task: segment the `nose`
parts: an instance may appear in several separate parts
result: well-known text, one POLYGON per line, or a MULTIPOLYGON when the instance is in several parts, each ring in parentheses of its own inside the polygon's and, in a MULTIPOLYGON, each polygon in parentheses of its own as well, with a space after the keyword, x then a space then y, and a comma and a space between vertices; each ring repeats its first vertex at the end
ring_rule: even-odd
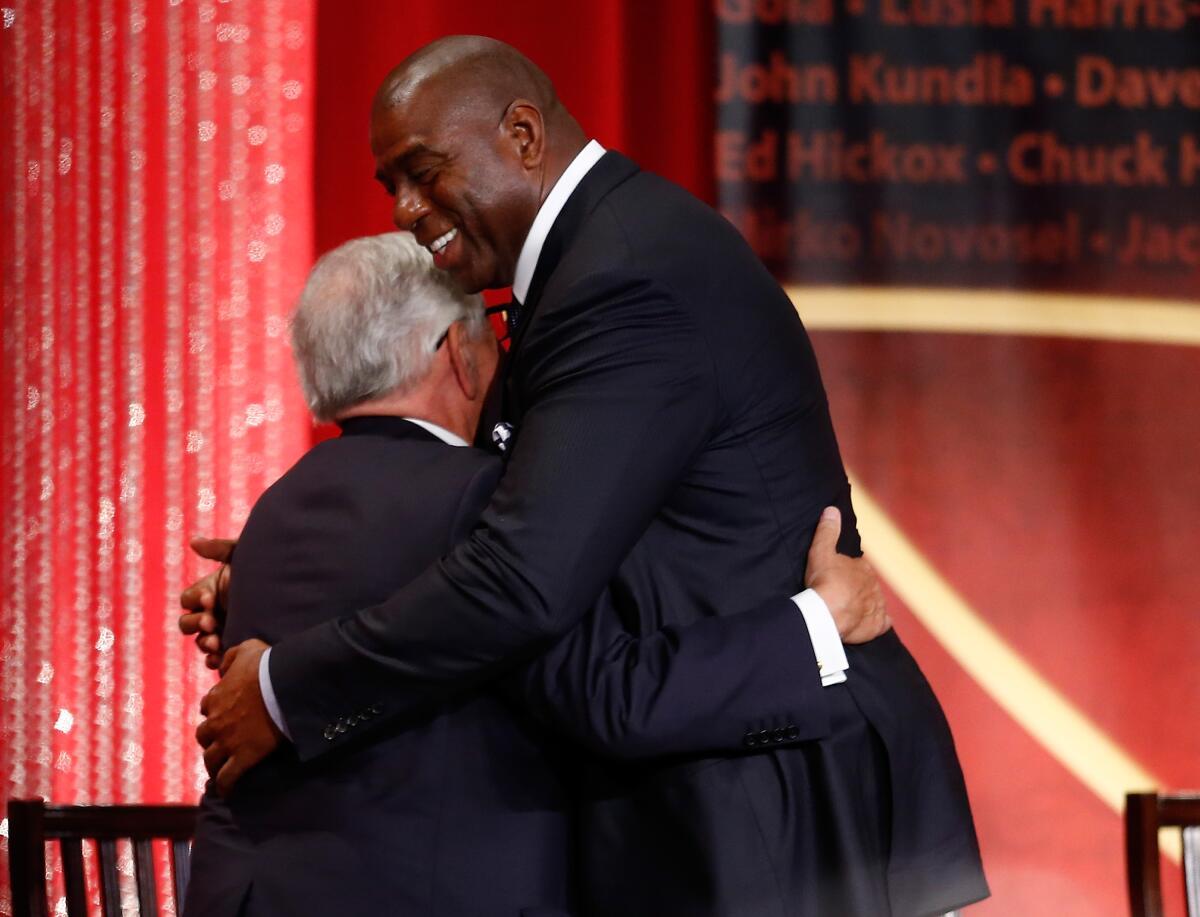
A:
POLYGON ((414 186, 406 183, 397 188, 394 202, 393 217, 393 222, 399 229, 411 232, 415 231, 415 226, 428 211, 427 202, 414 186))

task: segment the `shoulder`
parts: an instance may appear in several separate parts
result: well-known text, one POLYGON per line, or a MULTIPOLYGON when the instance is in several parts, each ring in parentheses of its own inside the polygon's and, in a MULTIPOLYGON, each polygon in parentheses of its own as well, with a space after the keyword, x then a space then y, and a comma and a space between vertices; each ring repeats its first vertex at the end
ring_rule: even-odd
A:
POLYGON ((716 210, 669 180, 649 172, 638 171, 605 194, 583 222, 546 289, 560 296, 581 295, 603 298, 640 284, 693 309, 703 304, 705 284, 733 274, 769 277, 739 232, 716 210))
POLYGON ((245 526, 244 535, 279 535, 318 528, 325 532, 324 538, 358 545, 359 532, 390 533, 397 539, 411 538, 416 531, 440 543, 451 544, 465 517, 478 515, 499 480, 502 465, 499 458, 472 447, 458 447, 435 441, 359 436, 330 440, 316 445, 256 501, 245 526))
POLYGON ((289 500, 297 494, 349 490, 359 493, 374 492, 382 498, 389 492, 401 490, 410 495, 424 491, 431 493, 457 493, 481 474, 486 474, 500 462, 496 457, 472 447, 451 446, 437 441, 420 439, 397 439, 375 436, 344 436, 322 442, 313 447, 292 466, 262 497, 263 501, 289 500))

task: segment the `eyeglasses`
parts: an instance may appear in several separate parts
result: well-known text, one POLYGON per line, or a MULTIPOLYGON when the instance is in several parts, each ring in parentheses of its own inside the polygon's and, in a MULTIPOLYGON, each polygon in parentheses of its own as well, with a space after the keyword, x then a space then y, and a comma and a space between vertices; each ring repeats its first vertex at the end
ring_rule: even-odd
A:
MULTIPOLYGON (((504 303, 494 306, 486 307, 484 311, 485 316, 490 316, 503 313, 507 313, 511 306, 511 303, 504 303)), ((510 336, 507 332, 498 340, 502 344, 506 343, 510 336)), ((506 320, 505 324, 507 329, 508 324, 506 320)))
MULTIPOLYGON (((508 303, 484 308, 485 317, 506 312, 510 308, 508 303)), ((445 330, 436 341, 432 352, 436 352, 447 341, 450 328, 458 319, 450 323, 445 330)), ((507 339, 507 335, 501 340, 501 344, 507 339)))

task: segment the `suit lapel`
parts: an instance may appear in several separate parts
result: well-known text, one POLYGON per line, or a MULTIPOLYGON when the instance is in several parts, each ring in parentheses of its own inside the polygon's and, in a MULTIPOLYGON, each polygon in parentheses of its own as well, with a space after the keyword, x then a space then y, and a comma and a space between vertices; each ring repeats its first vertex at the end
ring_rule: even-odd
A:
POLYGON ((514 382, 512 369, 517 360, 521 344, 535 320, 544 289, 589 216, 608 193, 640 170, 632 160, 614 151, 607 151, 572 192, 556 219, 544 242, 522 311, 522 316, 508 353, 508 372, 505 378, 505 417, 514 421, 518 420, 523 410, 514 382))

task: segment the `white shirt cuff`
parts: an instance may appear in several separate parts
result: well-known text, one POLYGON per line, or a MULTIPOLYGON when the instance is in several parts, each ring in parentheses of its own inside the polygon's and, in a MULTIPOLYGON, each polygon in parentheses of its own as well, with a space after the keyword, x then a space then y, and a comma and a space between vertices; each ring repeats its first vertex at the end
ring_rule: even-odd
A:
POLYGON ((271 651, 270 647, 261 655, 258 675, 261 694, 268 714, 281 733, 290 741, 291 737, 276 698, 270 678, 269 667, 269 659, 271 651))
POLYGON ((823 687, 847 681, 846 671, 849 667, 845 651, 832 616, 823 599, 811 588, 791 598, 803 615, 814 651, 823 687))

